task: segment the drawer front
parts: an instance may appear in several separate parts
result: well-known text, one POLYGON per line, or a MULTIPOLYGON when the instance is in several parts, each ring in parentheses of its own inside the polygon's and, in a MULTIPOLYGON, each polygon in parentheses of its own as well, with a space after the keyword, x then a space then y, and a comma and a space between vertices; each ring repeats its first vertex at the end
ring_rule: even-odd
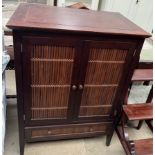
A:
POLYGON ((94 135, 106 133, 107 129, 110 124, 111 123, 87 123, 83 124, 79 124, 65 125, 49 126, 43 127, 27 128, 25 129, 26 135, 26 139, 31 141, 36 140, 47 140, 47 139, 51 140, 60 139, 66 139, 80 137, 91 137, 91 135, 94 135))

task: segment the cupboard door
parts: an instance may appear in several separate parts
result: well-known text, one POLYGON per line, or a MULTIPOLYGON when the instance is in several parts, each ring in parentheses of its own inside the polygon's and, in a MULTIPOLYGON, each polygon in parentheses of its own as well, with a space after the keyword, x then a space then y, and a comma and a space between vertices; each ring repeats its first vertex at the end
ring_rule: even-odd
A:
POLYGON ((125 78, 127 72, 128 73, 129 68, 129 64, 130 64, 133 57, 135 47, 135 43, 130 43, 115 41, 87 41, 85 44, 85 50, 88 56, 87 63, 83 64, 83 69, 85 65, 86 70, 85 71, 81 73, 81 85, 83 86, 83 90, 81 90, 81 102, 78 116, 81 118, 82 117, 88 117, 103 116, 101 117, 109 116, 112 106, 115 101, 115 97, 116 93, 117 92, 119 87, 125 78))
POLYGON ((26 123, 30 124, 33 123, 39 123, 37 122, 48 124, 54 121, 65 120, 70 119, 72 110, 72 102, 76 91, 72 89, 73 85, 76 85, 77 78, 78 69, 77 71, 78 61, 78 57, 76 56, 78 47, 77 41, 66 39, 64 40, 60 38, 32 37, 24 37, 23 42, 23 70, 24 92, 24 100, 26 119, 26 123))

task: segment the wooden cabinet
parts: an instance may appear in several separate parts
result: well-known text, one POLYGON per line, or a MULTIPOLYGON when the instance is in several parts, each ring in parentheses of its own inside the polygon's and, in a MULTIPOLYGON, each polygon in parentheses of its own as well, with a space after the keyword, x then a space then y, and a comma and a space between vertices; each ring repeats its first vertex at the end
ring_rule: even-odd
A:
POLYGON ((88 137, 104 134, 107 134, 107 146, 109 144, 119 117, 125 94, 135 66, 138 61, 140 52, 145 38, 150 36, 150 35, 117 13, 98 12, 87 10, 79 10, 75 9, 50 7, 42 5, 26 4, 21 4, 6 26, 13 29, 15 60, 18 106, 19 128, 21 155, 23 154, 25 142, 42 141, 49 140, 88 137), (42 14, 38 16, 41 9, 42 14))

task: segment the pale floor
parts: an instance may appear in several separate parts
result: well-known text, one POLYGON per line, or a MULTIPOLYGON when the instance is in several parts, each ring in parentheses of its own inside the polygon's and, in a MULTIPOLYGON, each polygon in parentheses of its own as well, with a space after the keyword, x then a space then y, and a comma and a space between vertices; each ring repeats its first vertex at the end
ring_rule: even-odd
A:
MULTIPOLYGON (((104 135, 99 137, 93 138, 88 138, 72 140, 64 140, 58 141, 42 142, 36 143, 26 144, 25 149, 25 155, 125 155, 124 151, 116 134, 117 133, 115 133, 112 139, 111 144, 108 148, 105 144, 106 138, 104 135)), ((10 99, 6 102, 8 103, 7 110, 7 118, 6 131, 5 148, 4 155, 19 155, 18 129, 17 118, 16 100, 14 99, 10 99)), ((131 95, 129 101, 130 103, 136 101, 143 102, 147 93, 150 88, 151 87, 138 86, 134 86, 131 92, 131 95), (139 94, 141 95, 136 95, 137 92, 141 93, 139 94)), ((152 137, 152 133, 148 128, 146 124, 144 124, 142 128, 139 130, 133 129, 135 128, 130 128, 128 129, 130 138, 133 139, 143 139, 152 137)), ((7 87, 7 93, 10 94, 14 94, 15 92, 14 72, 12 71, 7 71, 6 73, 7 87)))

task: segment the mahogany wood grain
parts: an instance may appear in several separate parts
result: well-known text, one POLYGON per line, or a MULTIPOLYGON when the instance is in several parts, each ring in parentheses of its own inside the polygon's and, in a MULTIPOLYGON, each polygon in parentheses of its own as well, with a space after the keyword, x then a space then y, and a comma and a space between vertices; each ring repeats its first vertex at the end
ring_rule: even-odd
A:
POLYGON ((153 118, 153 105, 151 103, 147 103, 145 104, 131 104, 125 105, 124 104, 123 109, 126 115, 129 120, 148 120, 153 118))
POLYGON ((140 140, 134 140, 135 145, 135 149, 136 155, 153 155, 153 139, 142 139, 140 140))
POLYGON ((102 124, 98 123, 99 124, 95 123, 97 124, 89 124, 77 125, 79 124, 75 125, 68 125, 63 127, 59 127, 59 126, 54 128, 54 127, 41 129, 33 130, 32 130, 31 134, 32 138, 39 137, 50 136, 59 135, 63 135, 67 134, 69 135, 70 133, 75 134, 77 134, 85 132, 103 132, 103 134, 106 130, 107 126, 103 123, 102 124))
POLYGON ((66 31, 70 32, 71 31, 79 32, 100 33, 105 34, 122 35, 137 36, 145 38, 146 37, 150 37, 150 34, 146 32, 136 25, 118 13, 107 12, 101 11, 96 11, 80 9, 63 8, 37 4, 30 4, 26 3, 24 4, 20 4, 10 20, 9 21, 6 26, 12 29, 26 29, 45 30, 62 31, 66 31))
POLYGON ((136 69, 134 72, 133 76, 132 77, 131 81, 149 81, 153 80, 153 69, 136 69))
POLYGON ((153 69, 153 61, 149 61, 151 60, 147 61, 140 61, 138 65, 137 69, 153 69))
POLYGON ((125 130, 125 128, 123 125, 123 129, 122 131, 121 127, 117 127, 116 130, 116 134, 117 132, 118 138, 119 138, 122 145, 126 154, 127 155, 153 155, 153 139, 151 138, 146 139, 132 140, 129 139, 128 134, 125 130))
POLYGON ((96 135, 101 134, 99 135, 106 133, 106 129, 107 130, 110 123, 106 122, 108 123, 97 122, 99 123, 95 122, 97 123, 91 123, 75 124, 57 125, 49 126, 31 127, 29 127, 25 128, 26 136, 28 141, 30 141, 37 140, 35 141, 41 140, 45 140, 52 139, 50 140, 61 139, 58 137, 62 137, 66 139, 65 137, 72 137, 76 138, 77 136, 82 137, 88 137, 91 135, 96 135))

